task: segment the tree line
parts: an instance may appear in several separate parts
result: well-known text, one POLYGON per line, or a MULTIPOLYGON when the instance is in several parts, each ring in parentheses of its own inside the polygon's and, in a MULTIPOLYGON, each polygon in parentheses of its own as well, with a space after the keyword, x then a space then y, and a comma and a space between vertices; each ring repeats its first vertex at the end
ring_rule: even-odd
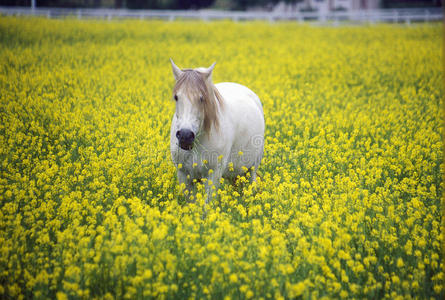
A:
MULTIPOLYGON (((197 9, 210 8, 234 10, 242 10, 248 7, 257 6, 263 7, 270 6, 278 2, 278 0, 36 0, 36 7, 53 7, 76 8, 118 8, 141 9, 197 9)), ((31 6, 31 0, 0 0, 0 5, 5 6, 31 6)), ((285 0, 285 2, 294 3, 301 0, 285 0)))
MULTIPOLYGON (((232 10, 244 10, 252 7, 271 8, 276 4, 281 1, 287 4, 294 5, 299 2, 309 0, 36 0, 36 7, 54 7, 77 8, 117 8, 140 9, 197 9, 210 8, 232 10)), ((381 5, 384 8, 399 7, 421 7, 442 6, 442 0, 381 0, 381 5)), ((0 0, 0 5, 5 6, 31 6, 31 0, 0 0)))

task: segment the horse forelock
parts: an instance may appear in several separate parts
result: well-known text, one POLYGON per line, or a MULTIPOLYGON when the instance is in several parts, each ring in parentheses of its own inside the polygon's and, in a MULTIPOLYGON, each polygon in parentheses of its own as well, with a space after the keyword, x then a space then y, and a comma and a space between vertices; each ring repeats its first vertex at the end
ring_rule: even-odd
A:
POLYGON ((219 127, 218 111, 223 105, 223 99, 211 80, 206 80, 206 74, 192 69, 184 69, 175 86, 172 93, 176 94, 180 90, 185 92, 190 100, 194 102, 194 105, 201 105, 204 113, 204 130, 209 133, 212 126, 218 131, 219 127), (201 103, 200 97, 203 97, 203 103, 201 103))

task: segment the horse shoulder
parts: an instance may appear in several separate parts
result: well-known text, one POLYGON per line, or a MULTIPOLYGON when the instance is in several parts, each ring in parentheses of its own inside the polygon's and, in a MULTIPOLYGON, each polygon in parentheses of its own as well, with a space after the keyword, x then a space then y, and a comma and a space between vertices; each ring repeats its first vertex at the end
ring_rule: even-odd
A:
POLYGON ((247 130, 247 133, 258 134, 259 132, 264 130, 264 117, 261 103, 257 95, 248 88, 242 85, 235 83, 223 82, 225 83, 218 83, 216 86, 224 99, 224 109, 223 118, 227 119, 226 123, 232 123, 232 127, 236 130, 235 135, 242 134, 247 130))

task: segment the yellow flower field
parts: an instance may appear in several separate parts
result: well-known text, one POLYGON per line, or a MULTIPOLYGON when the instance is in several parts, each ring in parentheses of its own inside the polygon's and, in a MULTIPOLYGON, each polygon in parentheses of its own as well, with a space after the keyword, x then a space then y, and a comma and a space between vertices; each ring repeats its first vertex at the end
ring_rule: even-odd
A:
POLYGON ((0 298, 7 299, 141 299, 145 298, 186 299, 336 298, 443 299, 444 285, 442 197, 444 188, 442 164, 443 150, 442 24, 405 26, 393 25, 321 27, 292 23, 153 21, 56 20, 0 17, 0 163, 0 298), (265 154, 256 184, 250 185, 245 177, 232 184, 224 183, 202 219, 203 187, 198 187, 196 204, 189 204, 181 194, 169 150, 170 123, 174 110, 171 91, 174 83, 168 58, 172 57, 180 67, 210 66, 215 60, 214 82, 231 81, 242 83, 257 93, 263 102, 266 124, 265 154))

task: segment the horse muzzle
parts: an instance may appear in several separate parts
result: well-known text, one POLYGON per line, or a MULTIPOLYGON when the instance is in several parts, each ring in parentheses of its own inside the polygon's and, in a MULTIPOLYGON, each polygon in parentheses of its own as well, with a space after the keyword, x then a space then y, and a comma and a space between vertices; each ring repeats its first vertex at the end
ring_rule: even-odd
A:
POLYGON ((176 132, 176 136, 178 139, 180 148, 184 150, 190 150, 193 148, 193 144, 195 137, 195 135, 191 130, 187 129, 182 129, 176 132))

